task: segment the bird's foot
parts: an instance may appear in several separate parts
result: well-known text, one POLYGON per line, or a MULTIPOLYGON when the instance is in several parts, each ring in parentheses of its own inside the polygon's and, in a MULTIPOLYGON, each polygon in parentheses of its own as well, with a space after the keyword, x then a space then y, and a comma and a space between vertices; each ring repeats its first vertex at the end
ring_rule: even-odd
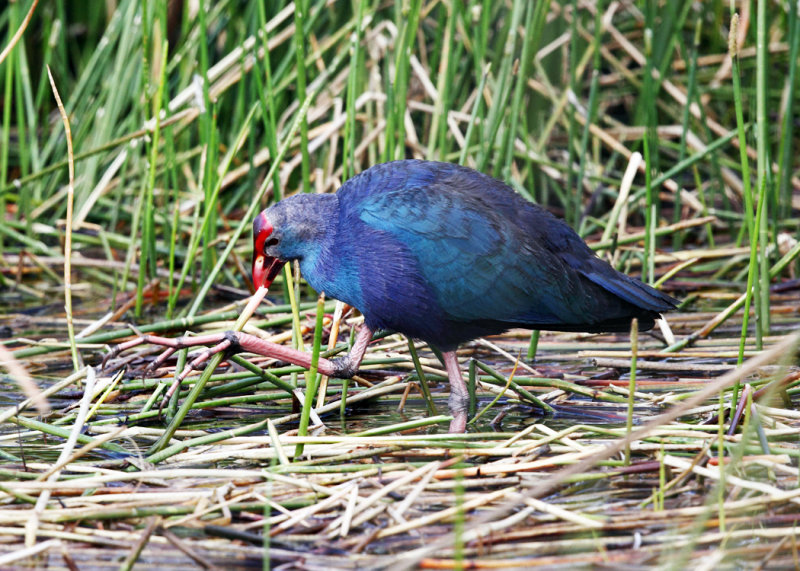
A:
POLYGON ((149 344, 167 348, 147 365, 143 373, 143 377, 148 377, 160 367, 178 350, 194 347, 212 345, 207 347, 188 363, 176 377, 164 396, 159 411, 163 408, 186 377, 194 370, 198 369, 214 355, 221 352, 232 354, 242 350, 240 336, 248 335, 233 331, 228 331, 223 333, 194 336, 186 336, 171 338, 152 335, 141 335, 129 341, 117 345, 111 349, 104 358, 101 365, 101 370, 105 370, 109 360, 130 349, 143 344, 149 344))
MULTIPOLYGON (((162 400, 161 408, 170 399, 185 378, 193 371, 205 363, 214 355, 222 352, 228 355, 239 352, 248 352, 309 369, 313 358, 309 353, 274 343, 246 333, 235 331, 220 333, 172 338, 149 335, 142 335, 113 347, 103 360, 102 366, 104 371, 109 359, 142 344, 149 344, 165 347, 164 351, 148 365, 145 371, 146 377, 164 363, 178 350, 193 347, 208 346, 190 361, 176 377, 162 400)), ((372 334, 371 330, 365 327, 359 333, 353 348, 347 356, 333 360, 322 358, 318 360, 317 366, 320 373, 329 377, 350 378, 356 374, 372 334)))
POLYGON ((172 338, 145 334, 128 341, 112 347, 104 357, 101 364, 101 370, 105 370, 109 361, 124 352, 140 345, 149 344, 167 348, 145 368, 146 377, 163 364, 178 350, 194 347, 211 345, 189 364, 197 367, 218 352, 225 351, 229 353, 234 353, 240 351, 239 337, 240 333, 232 331, 222 333, 194 336, 184 336, 172 338))
POLYGON ((346 379, 352 378, 358 371, 358 366, 350 356, 351 355, 346 355, 346 356, 333 359, 330 362, 333 367, 333 374, 329 375, 335 378, 346 379))
POLYGON ((373 331, 366 326, 362 326, 359 330, 354 344, 349 353, 345 356, 329 360, 320 358, 319 371, 330 377, 345 379, 351 378, 358 373, 360 365, 362 361, 367 348, 372 338, 373 331))
MULTIPOLYGON (((250 334, 236 331, 229 331, 222 333, 172 338, 149 335, 141 335, 131 340, 118 345, 110 350, 103 362, 103 369, 109 358, 114 357, 127 350, 146 343, 167 348, 145 369, 145 375, 152 373, 178 350, 198 346, 209 346, 184 367, 167 392, 164 399, 169 399, 184 379, 194 370, 200 367, 214 355, 221 352, 228 354, 240 352, 249 352, 307 368, 311 365, 311 354, 265 340, 250 334)), ((343 378, 350 378, 357 372, 360 358, 356 359, 351 355, 332 361, 320 357, 317 369, 324 375, 343 378)))

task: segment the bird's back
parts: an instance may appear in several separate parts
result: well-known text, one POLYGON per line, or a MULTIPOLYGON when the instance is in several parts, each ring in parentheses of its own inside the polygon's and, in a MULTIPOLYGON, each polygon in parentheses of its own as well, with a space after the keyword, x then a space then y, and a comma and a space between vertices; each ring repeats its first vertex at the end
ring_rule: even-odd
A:
POLYGON ((476 171, 448 163, 407 160, 376 165, 347 182, 339 191, 339 241, 346 241, 350 257, 358 256, 362 311, 372 326, 396 330, 425 340, 446 349, 477 336, 498 333, 511 327, 594 332, 627 330, 633 317, 639 318, 641 329, 649 329, 660 313, 674 308, 676 300, 619 272, 597 257, 567 224, 518 195, 504 183, 476 171), (354 249, 352 236, 362 237, 354 249))

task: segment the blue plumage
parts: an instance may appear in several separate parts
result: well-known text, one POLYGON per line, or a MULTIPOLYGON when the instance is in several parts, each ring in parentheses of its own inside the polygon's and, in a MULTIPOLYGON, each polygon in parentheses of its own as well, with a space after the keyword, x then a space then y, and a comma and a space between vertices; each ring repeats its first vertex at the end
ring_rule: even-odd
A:
POLYGON ((466 340, 516 327, 552 330, 599 332, 628 330, 632 317, 638 317, 641 329, 649 329, 660 313, 674 309, 676 300, 619 272, 597 257, 570 227, 541 208, 523 199, 504 183, 470 169, 446 163, 407 160, 377 165, 347 181, 335 195, 298 195, 285 199, 262 213, 271 229, 262 254, 282 260, 299 259, 302 273, 313 288, 359 308, 369 329, 390 329, 421 339, 448 352, 466 340))

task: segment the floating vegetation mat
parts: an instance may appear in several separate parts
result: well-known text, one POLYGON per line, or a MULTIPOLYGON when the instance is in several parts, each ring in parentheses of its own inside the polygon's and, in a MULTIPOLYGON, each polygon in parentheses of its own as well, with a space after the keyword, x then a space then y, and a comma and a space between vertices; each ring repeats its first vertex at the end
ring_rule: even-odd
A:
MULTIPOLYGON (((447 380, 437 358, 421 346, 417 368, 405 339, 391 335, 373 342, 356 383, 331 380, 304 436, 298 436, 298 400, 264 376, 274 375, 303 393, 306 380, 300 368, 232 357, 216 369, 179 428, 167 440, 163 437, 176 408, 170 404, 159 414, 160 395, 175 373, 176 360, 166 361, 151 379, 141 373, 160 351, 145 344, 110 361, 106 372, 88 366, 45 389, 51 412, 39 415, 29 398, 2 412, 0 507, 0 565, 51 569, 160 568, 250 568, 269 565, 292 569, 463 568, 694 567, 792 568, 797 564, 798 438, 796 334, 765 338, 763 351, 748 348, 744 364, 736 367, 741 322, 734 316, 712 336, 666 355, 661 331, 639 334, 634 354, 628 337, 542 333, 533 363, 517 359, 529 349, 529 333, 520 331, 474 343, 459 352, 475 383, 478 420, 465 435, 446 434, 449 417, 429 409, 420 389, 420 372, 433 393, 432 406, 446 411, 447 380), (635 398, 629 401, 631 358, 636 357, 635 398), (252 361, 268 372, 259 375, 240 365, 252 361), (343 388, 347 393, 345 416, 341 416, 343 388)), ((716 318, 713 312, 669 315, 676 344, 716 318)), ((774 329, 793 329, 799 296, 785 292, 772 301, 774 329)), ((279 305, 251 319, 251 329, 276 340, 291 338, 274 325, 286 317, 279 305)), ((34 344, 17 352, 20 363, 39 374, 67 364, 63 357, 44 362, 25 353, 42 349, 34 344)), ((200 329, 226 329, 225 311, 208 318, 200 329)), ((191 375, 173 403, 183 402, 198 376, 191 375)), ((120 323, 109 335, 117 342, 132 333, 120 323)), ((315 310, 303 306, 301 323, 313 323, 315 310)), ((23 318, 11 316, 4 321, 18 329, 23 318)), ((343 338, 358 319, 342 323, 343 338)), ((98 359, 106 351, 89 338, 98 359)))

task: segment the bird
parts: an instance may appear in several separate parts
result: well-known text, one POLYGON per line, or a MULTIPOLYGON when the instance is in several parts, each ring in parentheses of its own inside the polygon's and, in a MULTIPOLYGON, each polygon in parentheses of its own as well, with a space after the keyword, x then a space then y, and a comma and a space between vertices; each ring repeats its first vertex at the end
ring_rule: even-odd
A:
MULTIPOLYGON (((634 318, 642 331, 651 329, 662 314, 676 308, 678 300, 618 271, 596 255, 568 224, 517 193, 506 183, 467 167, 439 161, 400 160, 375 165, 346 181, 335 194, 294 194, 263 210, 253 221, 253 286, 268 288, 286 262, 297 260, 303 277, 313 289, 358 309, 365 320, 347 357, 319 361, 319 372, 344 379, 356 373, 373 334, 382 329, 423 341, 441 351, 450 384, 451 433, 466 431, 468 396, 455 351, 462 343, 515 328, 594 333, 628 331, 634 318)), ((238 336, 229 340, 234 345, 306 366, 311 359, 297 351, 238 336)))

